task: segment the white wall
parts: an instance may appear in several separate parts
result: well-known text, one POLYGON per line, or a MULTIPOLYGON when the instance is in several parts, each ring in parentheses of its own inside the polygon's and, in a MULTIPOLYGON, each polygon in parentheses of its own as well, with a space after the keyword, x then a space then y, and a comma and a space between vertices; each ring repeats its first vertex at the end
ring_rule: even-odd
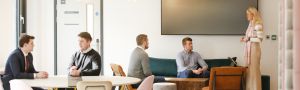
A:
POLYGON ((15 1, 13 0, 0 0, 0 34, 0 68, 5 66, 6 61, 9 55, 16 47, 16 30, 15 25, 16 27, 15 21, 16 23, 15 7, 15 1))
MULTIPOLYGON (((263 44, 262 45, 261 70, 262 74, 272 75, 271 76, 271 90, 277 90, 278 88, 278 54, 279 56, 278 49, 278 40, 274 41, 270 40, 264 40, 263 44)), ((266 33, 267 34, 271 35, 274 34, 278 35, 279 29, 279 19, 280 9, 279 4, 280 0, 259 0, 259 9, 261 12, 262 17, 264 21, 264 29, 266 33)))
MULTIPOLYGON (((135 47, 136 47, 135 38, 138 34, 143 33, 147 34, 149 38, 150 42, 150 47, 147 51, 149 56, 153 57, 164 58, 175 58, 177 53, 182 50, 181 41, 182 38, 189 35, 160 35, 161 27, 161 0, 104 0, 104 63, 104 75, 112 75, 109 64, 114 63, 122 65, 126 73, 127 71, 130 54, 135 47)), ((194 46, 194 50, 198 52, 205 58, 226 58, 229 56, 233 57, 234 56, 238 57, 238 62, 240 65, 244 65, 243 54, 243 43, 239 42, 241 36, 216 36, 194 35, 190 35, 193 39, 194 46)), ((262 47, 262 58, 261 65, 262 73, 265 74, 271 75, 271 90, 277 90, 277 43, 279 41, 264 40, 262 47)), ((278 0, 274 1, 275 0, 260 0, 260 8, 262 16, 265 21, 265 27, 266 34, 277 34, 278 30, 278 19, 279 15, 278 0)))

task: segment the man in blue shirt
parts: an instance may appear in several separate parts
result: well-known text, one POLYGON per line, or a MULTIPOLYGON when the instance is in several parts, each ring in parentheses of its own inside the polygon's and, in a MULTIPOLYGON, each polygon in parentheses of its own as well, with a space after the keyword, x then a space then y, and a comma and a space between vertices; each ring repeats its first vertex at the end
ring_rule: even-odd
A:
POLYGON ((201 57, 199 53, 192 51, 193 50, 192 39, 189 37, 187 37, 182 40, 182 44, 184 48, 184 50, 178 53, 176 60, 178 71, 177 77, 180 78, 208 78, 210 74, 209 75, 208 66, 206 63, 201 57))

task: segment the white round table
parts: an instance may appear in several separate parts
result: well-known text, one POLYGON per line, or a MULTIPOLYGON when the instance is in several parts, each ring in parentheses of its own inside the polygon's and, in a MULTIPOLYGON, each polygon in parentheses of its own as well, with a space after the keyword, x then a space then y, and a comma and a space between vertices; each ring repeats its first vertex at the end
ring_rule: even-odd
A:
MULTIPOLYGON (((77 82, 70 82, 70 80, 67 75, 63 75, 65 76, 50 76, 49 78, 45 79, 15 79, 17 80, 21 80, 27 84, 28 85, 32 87, 52 88, 65 88, 76 87, 72 85, 76 85, 77 82), (73 83, 71 86, 70 83, 73 83)), ((135 84, 141 81, 140 79, 131 77, 127 77, 113 76, 82 76, 80 81, 111 81, 113 86, 118 86, 122 85, 135 84)))

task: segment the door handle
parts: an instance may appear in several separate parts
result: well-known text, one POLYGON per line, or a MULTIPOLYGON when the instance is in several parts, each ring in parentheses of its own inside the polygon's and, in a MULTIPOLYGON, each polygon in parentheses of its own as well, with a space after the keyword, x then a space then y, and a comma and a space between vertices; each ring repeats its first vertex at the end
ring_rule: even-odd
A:
POLYGON ((25 18, 20 15, 20 20, 22 23, 23 25, 25 20, 26 19, 23 19, 25 18))

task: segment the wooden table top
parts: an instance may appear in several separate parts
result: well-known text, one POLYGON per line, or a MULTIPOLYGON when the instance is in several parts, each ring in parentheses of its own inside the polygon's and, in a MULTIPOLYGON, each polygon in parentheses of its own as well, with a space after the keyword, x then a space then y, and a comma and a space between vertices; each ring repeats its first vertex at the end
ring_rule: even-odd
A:
POLYGON ((210 80, 207 78, 170 78, 168 77, 164 79, 167 81, 178 81, 185 82, 183 81, 196 82, 204 82, 210 80))

